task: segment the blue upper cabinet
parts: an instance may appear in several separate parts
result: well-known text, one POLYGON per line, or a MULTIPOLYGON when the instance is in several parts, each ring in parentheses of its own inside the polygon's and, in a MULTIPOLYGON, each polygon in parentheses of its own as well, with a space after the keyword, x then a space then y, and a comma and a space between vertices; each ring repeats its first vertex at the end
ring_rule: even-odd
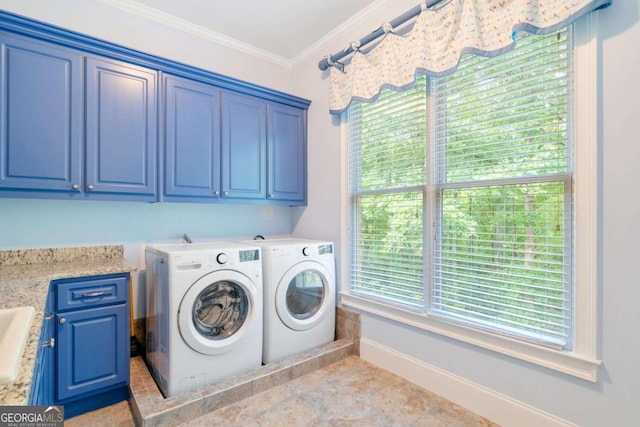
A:
POLYGON ((0 33, 0 41, 2 45, 0 101, 0 195, 15 197, 88 198, 156 201, 157 101, 155 71, 116 61, 83 56, 81 52, 28 38, 0 33))
POLYGON ((85 190, 89 196, 96 194, 122 194, 146 196, 151 200, 155 199, 156 191, 157 111, 156 72, 148 69, 117 61, 88 57, 86 61, 86 175, 85 190))
POLYGON ((214 86, 171 76, 165 76, 164 90, 165 110, 164 117, 165 167, 164 200, 210 202, 228 201, 263 202, 297 205, 306 203, 306 110, 266 101, 259 98, 219 90, 214 86))
POLYGON ((261 203, 305 205, 307 201, 306 163, 307 112, 310 102, 301 98, 137 51, 8 13, 0 10, 0 197, 48 198, 233 203, 261 203))
POLYGON ((217 199, 220 194, 220 91, 212 86, 172 76, 164 76, 165 108, 165 127, 164 131, 165 165, 164 199, 169 200, 217 199))
POLYGON ((266 102, 258 98, 224 92, 222 98, 222 198, 266 199, 267 189, 266 181, 267 127, 266 102))
POLYGON ((306 204, 306 178, 307 174, 306 163, 306 110, 271 103, 268 107, 268 127, 269 131, 268 144, 268 199, 275 201, 288 201, 292 204, 306 204))
POLYGON ((82 125, 82 57, 75 51, 24 38, 0 33, 1 50, 0 125, 0 187, 11 191, 20 190, 32 191, 43 190, 58 192, 72 192, 74 185, 80 184, 81 160, 80 152, 82 125))

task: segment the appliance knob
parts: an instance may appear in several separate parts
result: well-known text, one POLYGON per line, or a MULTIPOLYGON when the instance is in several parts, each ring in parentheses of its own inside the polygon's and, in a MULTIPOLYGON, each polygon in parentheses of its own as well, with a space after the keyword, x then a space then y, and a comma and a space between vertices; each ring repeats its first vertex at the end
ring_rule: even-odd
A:
POLYGON ((227 261, 227 256, 225 253, 221 253, 217 255, 216 259, 219 264, 225 264, 227 261))
POLYGON ((305 256, 307 256, 311 255, 311 251, 309 247, 304 247, 302 250, 302 254, 305 256))

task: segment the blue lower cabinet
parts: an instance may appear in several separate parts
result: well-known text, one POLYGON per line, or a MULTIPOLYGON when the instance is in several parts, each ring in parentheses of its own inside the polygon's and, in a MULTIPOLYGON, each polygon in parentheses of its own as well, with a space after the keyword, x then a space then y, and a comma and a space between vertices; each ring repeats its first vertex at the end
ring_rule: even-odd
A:
POLYGON ((58 314, 56 316, 58 340, 56 348, 57 364, 56 375, 57 373, 56 395, 58 402, 69 398, 120 384, 128 383, 129 375, 129 334, 126 333, 128 324, 128 307, 124 304, 114 306, 109 306, 58 314))
POLYGON ((30 404, 64 406, 65 418, 103 407, 129 398, 128 386, 130 381, 129 273, 76 279, 54 281, 51 285, 42 333, 41 344, 36 361, 36 371, 30 397, 30 404))
POLYGON ((53 321, 52 306, 53 302, 52 298, 48 298, 45 310, 40 341, 36 356, 36 361, 29 399, 29 405, 45 406, 53 404, 53 373, 55 345, 55 339, 53 335, 53 321))

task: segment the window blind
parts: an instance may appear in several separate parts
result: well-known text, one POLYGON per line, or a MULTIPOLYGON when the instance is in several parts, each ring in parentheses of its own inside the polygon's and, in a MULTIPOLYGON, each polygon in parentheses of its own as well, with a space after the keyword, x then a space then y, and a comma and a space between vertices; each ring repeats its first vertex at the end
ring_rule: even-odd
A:
POLYGON ((426 123, 427 117, 426 77, 418 78, 414 89, 398 93, 389 90, 383 91, 375 103, 365 104, 354 102, 349 111, 350 146, 349 155, 351 210, 352 219, 350 236, 351 254, 351 292, 363 295, 424 312, 425 299, 423 242, 424 238, 424 198, 426 179, 426 123))
POLYGON ((447 77, 431 79, 431 101, 434 121, 431 136, 434 149, 435 233, 431 297, 433 314, 448 317, 461 322, 564 348, 570 346, 572 325, 571 252, 572 229, 571 184, 571 81, 570 29, 541 37, 520 32, 515 51, 490 59, 470 55, 462 61, 457 72, 447 77))
POLYGON ((508 335, 558 348, 571 349, 573 325, 572 253, 573 229, 572 92, 572 53, 571 28, 543 36, 519 33, 516 50, 494 58, 465 56, 455 74, 439 78, 417 77, 414 89, 403 92, 383 91, 376 101, 368 104, 353 102, 349 110, 349 155, 351 210, 351 274, 350 289, 351 293, 469 326, 508 335))

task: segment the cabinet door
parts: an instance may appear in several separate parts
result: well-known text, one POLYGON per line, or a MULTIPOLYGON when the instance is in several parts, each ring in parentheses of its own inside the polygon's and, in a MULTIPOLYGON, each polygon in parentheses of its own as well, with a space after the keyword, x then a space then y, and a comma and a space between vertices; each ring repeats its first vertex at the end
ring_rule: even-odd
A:
POLYGON ((86 64, 86 174, 85 190, 89 195, 93 193, 115 193, 154 196, 156 192, 157 111, 156 72, 140 67, 115 61, 87 57, 86 64))
POLYGON ((266 103, 261 100, 237 94, 223 93, 222 130, 222 183, 223 197, 234 198, 266 199, 266 103))
POLYGON ((85 393, 129 382, 129 351, 128 306, 124 304, 116 305, 56 314, 57 331, 56 350, 57 367, 56 400, 61 401, 85 393))
POLYGON ((54 321, 50 315, 51 311, 51 305, 48 301, 45 311, 45 315, 43 320, 39 343, 36 356, 36 360, 31 387, 28 405, 50 405, 53 401, 52 397, 53 371, 53 354, 55 346, 55 341, 52 324, 54 321))
POLYGON ((218 197, 220 193, 220 91, 211 86, 175 77, 165 77, 165 165, 165 195, 170 196, 204 197, 209 198, 218 197))
POLYGON ((270 104, 268 127, 269 131, 268 146, 268 199, 273 200, 279 200, 290 201, 294 204, 304 204, 306 200, 306 130, 305 111, 295 108, 282 105, 276 105, 270 104))
POLYGON ((36 41, 0 34, 1 51, 0 122, 0 189, 72 191, 72 185, 80 183, 80 152, 82 121, 82 76, 81 57, 73 51, 36 41))

